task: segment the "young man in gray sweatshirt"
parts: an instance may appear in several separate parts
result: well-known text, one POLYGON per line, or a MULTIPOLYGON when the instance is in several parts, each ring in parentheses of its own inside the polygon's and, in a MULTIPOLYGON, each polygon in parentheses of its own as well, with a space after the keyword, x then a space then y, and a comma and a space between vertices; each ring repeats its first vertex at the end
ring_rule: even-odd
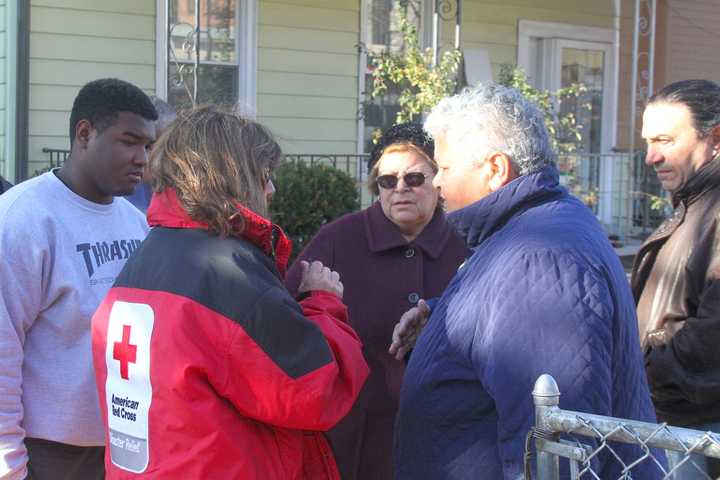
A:
POLYGON ((91 357, 90 323, 92 315, 129 257, 145 237, 148 227, 143 215, 120 195, 130 194, 141 181, 149 148, 155 138, 156 111, 148 97, 137 86, 115 79, 103 79, 90 82, 81 89, 74 102, 70 120, 71 155, 62 167, 17 185, 0 197, 0 479, 91 479, 104 477, 103 452, 104 438, 91 357))

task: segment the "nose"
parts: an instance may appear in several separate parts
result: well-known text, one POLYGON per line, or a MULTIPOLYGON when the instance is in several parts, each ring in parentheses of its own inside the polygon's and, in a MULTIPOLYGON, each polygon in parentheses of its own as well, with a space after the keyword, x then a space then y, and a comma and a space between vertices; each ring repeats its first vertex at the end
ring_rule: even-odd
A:
POLYGON ((405 183, 404 179, 404 175, 402 176, 401 177, 399 174, 397 183, 395 189, 397 191, 401 191, 410 189, 410 187, 405 183))
POLYGON ((276 191, 276 189, 272 180, 273 179, 268 179, 268 180, 264 188, 264 192, 267 199, 269 201, 272 197, 276 191))
POLYGON ((658 164, 663 163, 664 157, 660 151, 656 147, 655 149, 652 145, 648 146, 645 162, 646 165, 652 167, 658 164))
POLYGON ((145 167, 148 163, 149 159, 149 149, 145 148, 142 144, 134 156, 134 160, 135 164, 145 167))
POLYGON ((432 185, 434 188, 439 190, 441 185, 441 179, 443 174, 441 169, 435 175, 432 181, 432 185))

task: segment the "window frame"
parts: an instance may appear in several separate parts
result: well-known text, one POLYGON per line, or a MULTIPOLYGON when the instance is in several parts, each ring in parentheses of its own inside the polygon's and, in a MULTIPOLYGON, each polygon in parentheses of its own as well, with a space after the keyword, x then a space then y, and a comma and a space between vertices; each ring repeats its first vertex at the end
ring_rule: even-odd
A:
MULTIPOLYGON (((255 118, 257 114, 257 69, 258 47, 258 0, 238 0, 238 7, 236 13, 237 36, 235 43, 236 62, 201 61, 201 64, 212 65, 237 66, 238 82, 236 87, 237 101, 243 109, 245 114, 255 118)), ((156 0, 156 76, 155 80, 156 94, 159 98, 167 100, 168 91, 169 57, 169 0, 156 0)))
MULTIPOLYGON (((366 91, 366 74, 368 57, 366 48, 361 48, 358 61, 358 81, 357 86, 358 90, 357 117, 357 141, 356 154, 365 154, 365 119, 362 113, 365 101, 369 98, 364 92, 366 91)), ((432 45, 432 29, 434 0, 420 0, 421 4, 420 13, 421 11, 420 27, 418 33, 418 38, 423 49, 432 45)), ((360 0, 360 40, 362 45, 366 46, 370 44, 369 31, 369 13, 368 4, 370 0, 360 0)))

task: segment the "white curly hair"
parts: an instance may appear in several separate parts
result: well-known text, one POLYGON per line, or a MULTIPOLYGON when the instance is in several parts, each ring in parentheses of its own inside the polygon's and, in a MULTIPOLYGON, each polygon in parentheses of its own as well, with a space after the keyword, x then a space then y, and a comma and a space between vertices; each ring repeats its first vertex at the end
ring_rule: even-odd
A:
POLYGON ((436 139, 444 135, 449 148, 461 148, 468 153, 468 161, 476 161, 482 159, 491 150, 500 151, 507 155, 513 167, 521 176, 536 172, 555 161, 555 152, 553 151, 543 115, 538 107, 526 98, 516 89, 489 82, 479 84, 456 95, 444 98, 429 114, 424 125, 425 130, 436 139))

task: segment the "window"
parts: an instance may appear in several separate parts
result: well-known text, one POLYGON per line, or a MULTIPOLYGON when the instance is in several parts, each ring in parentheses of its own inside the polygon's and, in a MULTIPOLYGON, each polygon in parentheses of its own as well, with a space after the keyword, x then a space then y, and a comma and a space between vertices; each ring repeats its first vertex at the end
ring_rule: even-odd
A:
POLYGON ((196 0, 167 0, 167 69, 165 90, 168 102, 177 108, 184 108, 190 106, 195 95, 198 103, 212 102, 230 104, 240 102, 253 107, 255 102, 256 50, 256 0, 199 0, 199 15, 196 15, 196 0), (196 90, 194 68, 196 60, 198 64, 196 90), (197 21, 199 29, 199 36, 194 32, 197 21))
POLYGON ((518 65, 528 73, 530 83, 535 87, 555 90, 576 83, 583 83, 589 91, 575 102, 567 102, 561 108, 574 111, 578 122, 583 128, 583 152, 588 153, 602 153, 610 151, 615 141, 615 98, 616 94, 615 71, 614 33, 610 30, 597 28, 539 22, 521 21, 519 29, 518 65), (590 110, 580 108, 580 104, 590 104, 590 110))
MULTIPOLYGON (((422 0, 363 0, 365 13, 365 46, 369 54, 377 54, 385 51, 400 52, 403 47, 403 40, 400 28, 400 20, 404 17, 417 28, 418 38, 422 41, 425 30, 423 23, 429 16, 423 11, 429 3, 422 0)), ((370 98, 373 87, 372 67, 368 56, 363 75, 365 99, 363 103, 363 131, 364 151, 369 151, 372 147, 372 136, 374 131, 387 129, 394 123, 396 115, 399 110, 398 102, 399 92, 391 90, 381 97, 370 98)))

